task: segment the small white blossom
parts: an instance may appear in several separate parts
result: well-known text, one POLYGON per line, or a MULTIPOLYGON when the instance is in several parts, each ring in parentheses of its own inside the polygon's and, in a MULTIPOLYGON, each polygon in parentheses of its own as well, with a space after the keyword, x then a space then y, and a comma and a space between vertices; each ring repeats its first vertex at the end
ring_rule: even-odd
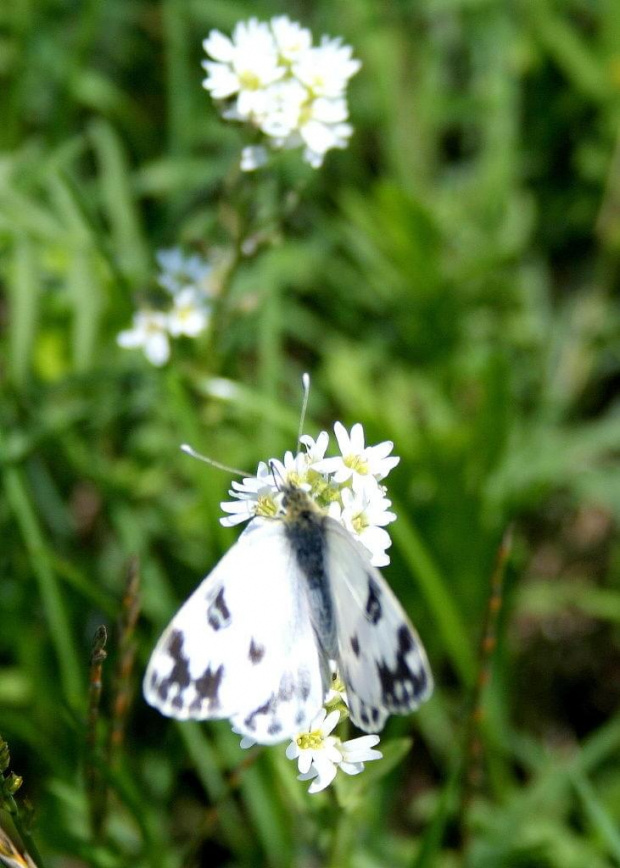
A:
POLYGON ((308 731, 299 733, 288 746, 286 753, 288 759, 297 760, 299 773, 298 779, 303 781, 312 780, 308 792, 312 794, 319 792, 331 784, 339 770, 349 775, 356 775, 363 771, 365 762, 382 758, 382 753, 374 748, 380 740, 378 735, 367 735, 343 742, 340 738, 331 734, 339 721, 340 713, 337 709, 328 713, 323 708, 309 726, 308 731))
POLYGON ((369 734, 353 739, 344 742, 340 742, 338 746, 342 756, 342 760, 339 767, 342 771, 350 775, 359 774, 364 768, 364 763, 370 761, 382 758, 383 754, 380 751, 372 749, 380 742, 380 737, 375 734, 369 734))
POLYGON ((309 466, 323 459, 327 450, 329 443, 329 434, 325 431, 321 431, 316 440, 309 435, 302 435, 299 442, 305 447, 306 451, 305 455, 309 466))
POLYGON ((242 149, 241 156, 240 167, 242 171, 247 172, 255 171, 268 163, 268 154, 267 149, 263 146, 247 146, 242 149))
POLYGON ((270 466, 264 462, 260 462, 256 477, 245 477, 241 483, 233 481, 228 495, 236 499, 232 502, 223 502, 219 505, 228 515, 220 519, 221 525, 230 527, 239 524, 256 516, 273 517, 281 511, 281 496, 276 485, 270 466))
POLYGON ((312 43, 312 35, 310 31, 302 27, 297 23, 292 21, 286 16, 279 16, 271 19, 271 28, 277 47, 281 59, 289 63, 293 62, 309 50, 312 43))
POLYGON ((203 291, 205 295, 211 295, 211 288, 209 284, 213 270, 209 263, 197 254, 186 256, 179 247, 157 250, 155 257, 160 269, 157 279, 160 286, 174 295, 188 286, 192 286, 199 290, 203 291))
POLYGON ((236 96, 235 109, 240 119, 248 120, 261 111, 265 88, 283 76, 286 70, 280 64, 276 43, 268 25, 253 18, 248 21, 237 23, 231 40, 219 31, 212 31, 203 43, 204 51, 216 61, 203 61, 203 66, 208 75, 202 84, 216 100, 236 96))
POLYGON ((167 326, 170 333, 174 338, 183 335, 190 337, 195 337, 205 329, 209 321, 210 313, 202 293, 195 286, 187 286, 174 295, 172 308, 167 315, 167 326))
POLYGON ((361 61, 352 58, 352 48, 348 46, 343 46, 340 39, 331 39, 323 37, 320 46, 312 48, 302 54, 294 65, 294 73, 297 79, 305 85, 314 96, 321 97, 333 98, 342 96, 351 77, 358 72, 361 67, 361 61))
MULTIPOLYGON (((318 168, 329 150, 346 147, 353 131, 348 119, 346 88, 350 79, 361 67, 360 61, 352 57, 352 49, 339 39, 322 38, 320 45, 312 47, 312 33, 284 15, 265 23, 254 18, 237 24, 231 39, 215 29, 202 44, 210 59, 202 63, 208 74, 202 84, 219 103, 221 114, 227 120, 248 123, 264 135, 266 143, 273 149, 302 148, 304 159, 313 167, 318 168)), ((254 171, 265 163, 266 152, 259 144, 242 149, 241 170, 254 171)))
POLYGON ((340 422, 335 422, 334 429, 342 457, 328 458, 313 465, 313 469, 323 473, 334 473, 334 482, 343 483, 351 479, 354 486, 358 483, 364 484, 366 478, 373 477, 377 480, 383 479, 401 460, 396 456, 388 457, 393 448, 393 443, 388 440, 374 446, 365 447, 363 426, 358 423, 353 426, 350 435, 340 422))
POLYGON ((342 756, 336 745, 338 740, 330 735, 339 720, 340 712, 336 710, 328 713, 323 707, 310 724, 308 731, 299 733, 297 737, 287 746, 286 755, 288 759, 296 759, 301 778, 309 773, 312 767, 312 777, 316 777, 309 789, 309 793, 315 793, 327 787, 335 777, 337 770, 337 764, 342 761, 342 756))
POLYGON ((391 546, 391 539, 384 526, 396 520, 396 515, 390 511, 391 501, 384 496, 382 488, 376 484, 372 486, 368 485, 358 490, 344 488, 341 492, 342 504, 332 503, 329 508, 329 515, 339 521, 361 542, 371 555, 371 562, 376 566, 384 566, 391 562, 385 550, 391 546))
POLYGON ((161 312, 146 309, 137 311, 133 316, 132 329, 121 331, 117 337, 117 344, 124 348, 141 348, 149 362, 156 366, 162 366, 168 361, 170 354, 170 348, 167 330, 167 316, 161 312))

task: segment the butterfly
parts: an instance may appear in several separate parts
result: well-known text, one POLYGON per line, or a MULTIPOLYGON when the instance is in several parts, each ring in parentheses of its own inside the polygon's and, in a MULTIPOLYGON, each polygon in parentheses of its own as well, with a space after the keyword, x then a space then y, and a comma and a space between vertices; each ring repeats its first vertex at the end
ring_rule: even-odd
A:
POLYGON ((286 483, 281 486, 283 515, 271 518, 257 516, 180 609, 155 645, 142 686, 146 700, 163 714, 182 720, 228 718, 236 731, 262 744, 273 744, 290 739, 307 729, 323 703, 331 684, 330 661, 334 661, 346 688, 351 721, 365 732, 380 732, 389 714, 406 714, 416 709, 432 693, 432 677, 423 645, 399 602, 361 544, 338 521, 323 513, 302 488, 286 483))

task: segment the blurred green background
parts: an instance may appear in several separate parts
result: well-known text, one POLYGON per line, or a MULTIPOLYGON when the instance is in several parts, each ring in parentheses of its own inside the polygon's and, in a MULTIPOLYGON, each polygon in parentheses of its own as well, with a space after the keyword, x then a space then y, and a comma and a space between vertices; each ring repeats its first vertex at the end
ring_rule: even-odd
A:
POLYGON ((620 10, 617 0, 335 0, 283 4, 226 0, 11 0, 0 5, 0 534, 0 731, 24 784, 16 796, 46 866, 193 868, 200 865, 593 868, 620 865, 620 550, 615 533, 620 512, 619 320, 617 302, 620 249, 620 10), (382 740, 387 758, 321 795, 309 797, 279 748, 244 755, 226 724, 175 724, 145 705, 138 688, 147 657, 172 612, 238 535, 217 523, 229 477, 178 452, 181 441, 244 470, 295 445, 302 371, 314 377, 306 432, 362 421, 370 443, 391 438, 402 461, 389 480, 396 513, 388 578, 420 630, 436 677, 436 696, 416 716, 390 720, 382 740), (320 34, 341 35, 364 65, 348 89, 354 135, 349 150, 330 152, 321 171, 311 171, 292 153, 262 175, 235 176, 244 130, 221 121, 201 83, 202 40, 214 26, 229 34, 238 20, 284 13, 320 34), (195 341, 178 341, 168 366, 158 369, 114 340, 155 280, 154 251, 178 244, 228 262, 227 283, 214 329, 195 341), (481 670, 478 651, 498 547, 509 524, 515 530, 480 725, 471 725, 472 692, 481 670), (124 745, 103 761, 112 719, 113 673, 129 642, 137 647, 124 745), (95 744, 87 726, 91 640, 100 623, 110 629, 95 744), (130 556, 140 562, 142 614, 133 637, 119 639, 118 624, 130 556), (92 813, 106 816, 100 835, 92 832, 92 813), (255 252, 243 256, 247 237, 259 238, 255 252))

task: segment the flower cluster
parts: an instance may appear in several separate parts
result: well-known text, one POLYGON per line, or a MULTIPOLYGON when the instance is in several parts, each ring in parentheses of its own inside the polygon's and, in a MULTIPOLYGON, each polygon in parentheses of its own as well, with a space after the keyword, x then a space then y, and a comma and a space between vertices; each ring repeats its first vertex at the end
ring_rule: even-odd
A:
POLYGON ((373 446, 366 446, 363 426, 357 422, 349 434, 341 422, 335 422, 334 431, 341 454, 335 457, 325 457, 329 442, 329 434, 323 430, 315 440, 306 434, 301 439, 304 450, 295 455, 290 451, 285 454, 283 462, 276 459, 259 463, 256 476, 245 478, 240 482, 233 481, 229 494, 236 500, 222 503, 221 507, 227 516, 219 520, 226 526, 232 526, 256 516, 273 517, 282 512, 281 481, 301 487, 326 514, 338 521, 367 549, 375 566, 385 566, 390 562, 386 550, 392 543, 385 526, 397 518, 390 509, 391 501, 386 498, 386 488, 380 483, 400 459, 390 455, 394 444, 389 440, 373 446))
POLYGON ((156 257, 160 270, 156 281, 169 297, 165 309, 148 307, 135 311, 131 328, 119 333, 116 343, 125 348, 141 348, 149 362, 157 366, 165 365, 170 356, 170 338, 177 338, 181 336, 196 337, 207 327, 210 316, 210 298, 213 294, 212 277, 212 267, 198 255, 185 256, 179 248, 157 251, 156 257))
MULTIPOLYGON (((207 75, 202 84, 220 104, 224 119, 248 123, 262 134, 263 140, 274 149, 304 148, 304 159, 314 168, 321 166, 326 153, 333 148, 345 148, 353 131, 348 119, 346 88, 349 80, 361 67, 360 61, 352 58, 352 49, 340 40, 323 36, 318 46, 312 46, 312 33, 284 15, 265 23, 254 18, 236 25, 231 38, 214 29, 202 45, 211 59, 203 62, 207 75)), ((265 163, 268 157, 266 147, 261 145, 244 148, 240 168, 251 172, 265 163)))

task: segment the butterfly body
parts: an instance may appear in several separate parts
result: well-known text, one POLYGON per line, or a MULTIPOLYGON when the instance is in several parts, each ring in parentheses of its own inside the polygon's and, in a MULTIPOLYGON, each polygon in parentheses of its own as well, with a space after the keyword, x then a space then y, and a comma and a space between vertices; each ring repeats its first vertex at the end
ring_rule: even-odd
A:
POLYGON ((267 745, 285 740, 306 729, 323 704, 331 682, 330 661, 334 661, 346 686, 351 718, 362 730, 380 731, 389 713, 409 713, 431 694, 432 680, 421 641, 387 584, 354 537, 335 520, 324 514, 301 488, 286 484, 282 489, 284 514, 275 518, 256 518, 177 613, 153 652, 144 681, 145 699, 165 714, 181 719, 229 718, 239 732, 267 745))

